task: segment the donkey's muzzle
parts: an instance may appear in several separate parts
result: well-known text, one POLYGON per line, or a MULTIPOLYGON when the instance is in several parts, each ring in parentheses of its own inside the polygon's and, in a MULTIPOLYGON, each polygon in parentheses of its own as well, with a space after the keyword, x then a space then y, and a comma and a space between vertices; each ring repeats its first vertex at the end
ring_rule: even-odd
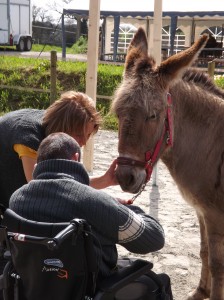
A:
POLYGON ((132 193, 136 193, 140 190, 141 186, 145 183, 146 179, 146 173, 145 168, 134 165, 119 164, 119 162, 116 171, 116 176, 117 180, 123 191, 132 193))

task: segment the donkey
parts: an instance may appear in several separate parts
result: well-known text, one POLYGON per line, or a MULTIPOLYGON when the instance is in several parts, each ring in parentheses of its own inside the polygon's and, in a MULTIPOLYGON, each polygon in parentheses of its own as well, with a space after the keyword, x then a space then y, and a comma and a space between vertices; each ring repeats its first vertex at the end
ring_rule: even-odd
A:
POLYGON ((207 42, 208 36, 204 35, 189 48, 167 59, 157 67, 154 58, 148 55, 147 39, 143 29, 139 28, 130 44, 126 58, 122 82, 115 93, 111 109, 117 115, 119 123, 119 134, 117 167, 116 174, 119 184, 124 191, 135 193, 141 190, 149 179, 154 165, 160 157, 164 162, 186 201, 195 208, 200 223, 201 247, 200 254, 202 262, 201 277, 197 289, 190 294, 187 299, 192 300, 200 300, 208 298, 212 300, 224 300, 224 100, 224 91, 215 86, 206 74, 194 68, 190 68, 207 42))

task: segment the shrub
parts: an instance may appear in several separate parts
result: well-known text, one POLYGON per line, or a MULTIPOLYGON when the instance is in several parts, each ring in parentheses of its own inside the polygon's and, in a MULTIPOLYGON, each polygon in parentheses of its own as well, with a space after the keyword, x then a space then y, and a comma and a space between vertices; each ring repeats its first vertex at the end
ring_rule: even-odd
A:
POLYGON ((81 36, 75 44, 72 44, 74 45, 70 48, 75 52, 72 53, 79 54, 87 53, 87 45, 88 47, 87 42, 88 44, 87 39, 88 38, 81 36))
POLYGON ((223 89, 224 89, 224 75, 216 75, 215 78, 215 82, 217 85, 219 87, 223 89))

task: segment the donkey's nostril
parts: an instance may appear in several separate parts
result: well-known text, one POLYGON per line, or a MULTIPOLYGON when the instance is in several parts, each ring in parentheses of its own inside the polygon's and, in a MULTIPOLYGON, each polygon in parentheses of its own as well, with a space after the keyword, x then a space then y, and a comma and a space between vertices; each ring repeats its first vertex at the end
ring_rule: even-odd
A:
POLYGON ((134 184, 135 182, 135 178, 133 174, 130 174, 128 180, 127 181, 127 185, 130 186, 134 184))
POLYGON ((128 172, 124 172, 123 168, 121 173, 121 169, 119 170, 120 172, 117 171, 116 174, 117 179, 119 184, 124 188, 128 188, 134 184, 135 182, 135 178, 133 174, 128 172))

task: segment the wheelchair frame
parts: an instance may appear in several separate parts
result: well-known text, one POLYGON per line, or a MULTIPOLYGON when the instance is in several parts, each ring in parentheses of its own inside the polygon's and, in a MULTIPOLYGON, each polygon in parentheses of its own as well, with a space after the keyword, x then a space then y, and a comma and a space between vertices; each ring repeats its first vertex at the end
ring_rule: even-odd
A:
MULTIPOLYGON (((1 225, 0 228, 0 243, 5 245, 3 248, 8 250, 4 254, 5 259, 9 260, 5 267, 2 275, 0 275, 0 289, 3 289, 4 293, 4 300, 34 300, 32 299, 22 298, 19 296, 20 280, 21 282, 20 276, 15 270, 10 248, 12 243, 30 243, 45 246, 50 252, 60 248, 64 241, 72 237, 72 241, 76 243, 77 236, 84 233, 87 237, 91 235, 91 229, 85 220, 77 219, 73 219, 65 228, 52 237, 47 237, 34 235, 24 234, 21 232, 13 232, 9 230, 7 226, 1 225), (12 286, 13 281, 13 296, 11 296, 12 286)), ((127 267, 122 268, 118 270, 101 282, 98 290, 96 292, 95 290, 97 274, 97 262, 93 253, 88 253, 90 254, 87 260, 90 265, 90 269, 94 274, 92 281, 92 294, 83 298, 79 298, 81 300, 85 299, 100 300, 114 300, 117 292, 124 287, 131 283, 142 275, 146 274, 151 277, 153 281, 155 281, 160 291, 160 298, 155 298, 153 299, 169 300, 169 298, 166 294, 163 284, 152 270, 153 264, 150 262, 140 259, 135 260, 127 267)), ((38 226, 39 222, 29 221, 17 215, 8 208, 5 213, 11 217, 16 217, 27 222, 31 222, 32 226, 38 226)), ((93 242, 91 238, 87 248, 92 250, 88 252, 93 252, 93 242)), ((63 299, 66 300, 71 300, 73 299, 63 299)), ((76 298, 72 300, 79 300, 76 298)))

